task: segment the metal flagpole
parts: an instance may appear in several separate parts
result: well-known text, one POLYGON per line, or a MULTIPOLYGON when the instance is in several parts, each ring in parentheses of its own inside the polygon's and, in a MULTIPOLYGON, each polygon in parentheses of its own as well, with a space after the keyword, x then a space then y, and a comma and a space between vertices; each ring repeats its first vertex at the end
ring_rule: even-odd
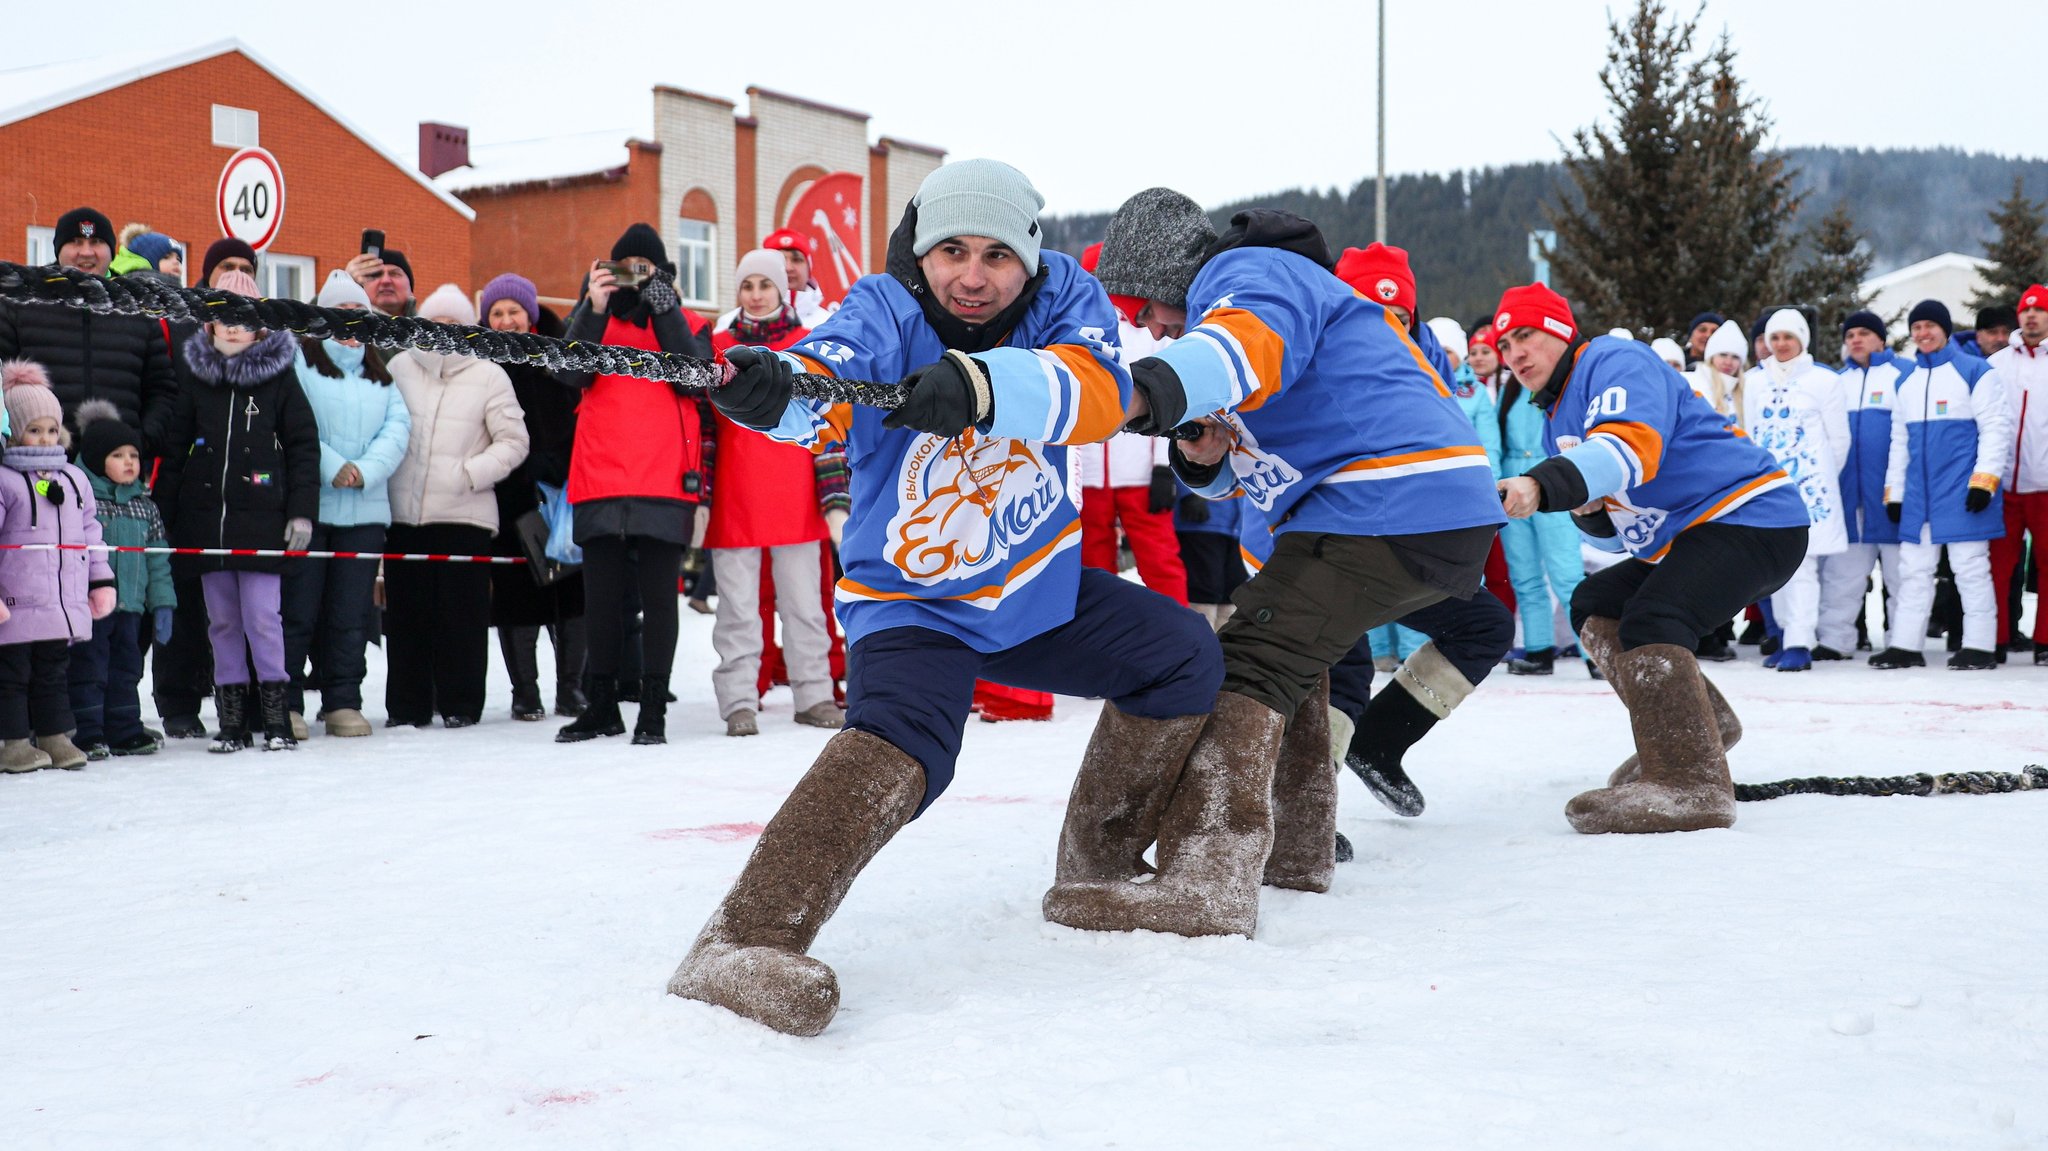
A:
POLYGON ((1378 0, 1378 82, 1377 115, 1378 122, 1377 175, 1375 198, 1375 240, 1383 244, 1387 239, 1386 214, 1386 0, 1378 0))

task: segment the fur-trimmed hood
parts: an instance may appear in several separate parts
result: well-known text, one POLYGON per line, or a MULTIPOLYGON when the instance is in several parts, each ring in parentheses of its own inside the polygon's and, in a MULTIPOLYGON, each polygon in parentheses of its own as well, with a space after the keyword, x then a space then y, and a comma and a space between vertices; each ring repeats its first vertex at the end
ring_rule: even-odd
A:
POLYGON ((287 331, 273 330, 238 355, 225 356, 215 346, 206 331, 202 329, 184 342, 183 353, 186 364, 196 378, 205 383, 242 388, 254 386, 294 367, 299 344, 287 331))

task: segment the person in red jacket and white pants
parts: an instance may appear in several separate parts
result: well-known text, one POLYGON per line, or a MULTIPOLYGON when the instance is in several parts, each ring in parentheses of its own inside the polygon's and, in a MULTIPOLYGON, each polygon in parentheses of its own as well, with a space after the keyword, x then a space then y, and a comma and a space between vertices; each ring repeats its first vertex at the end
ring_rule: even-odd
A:
MULTIPOLYGON (((835 700, 828 660, 830 630, 822 595, 821 547, 831 532, 819 494, 814 456, 806 449, 754 434, 719 435, 712 469, 711 516, 705 538, 719 590, 712 643, 721 660, 713 673, 714 692, 729 736, 756 735, 763 639, 759 609, 764 561, 771 571, 783 636, 783 652, 799 724, 837 729, 845 715, 835 700)), ((741 258, 735 272, 739 309, 733 323, 712 337, 717 356, 740 344, 783 350, 809 335, 786 297, 783 256, 773 250, 757 249, 741 258)), ((721 432, 736 427, 720 412, 721 432)))
POLYGON ((1998 655, 2002 662, 2007 651, 2032 649, 2034 664, 2048 666, 2048 614, 2037 604, 2031 646, 2014 634, 2017 621, 2009 586, 2024 557, 2023 536, 2031 535, 2037 557, 2044 534, 2048 534, 2048 286, 2035 284, 2022 293, 2017 306, 2019 327, 2006 347, 1989 358, 2006 384, 2015 436, 2014 467, 2004 503, 2005 535, 1991 542, 1990 558, 1998 609, 1998 655))

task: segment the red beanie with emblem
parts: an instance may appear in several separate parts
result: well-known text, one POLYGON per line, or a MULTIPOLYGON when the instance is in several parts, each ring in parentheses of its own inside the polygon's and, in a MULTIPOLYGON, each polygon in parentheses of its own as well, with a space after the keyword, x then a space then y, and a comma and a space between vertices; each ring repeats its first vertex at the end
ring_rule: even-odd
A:
POLYGON ((808 260, 814 254, 814 243, 807 237, 793 229, 784 228, 772 232, 762 239, 760 248, 780 250, 793 249, 803 253, 808 260))
POLYGON ((1576 336, 1576 324, 1568 300, 1541 283, 1508 288, 1500 299, 1493 325, 1496 335, 1526 327, 1546 332, 1568 342, 1576 336))
POLYGON ((1346 248, 1340 256, 1334 270, 1337 277, 1370 299, 1383 305, 1403 307, 1413 317, 1416 311, 1416 289, 1414 275, 1405 249, 1376 242, 1364 249, 1346 248))
MULTIPOLYGON (((1144 299, 1132 296, 1109 293, 1109 298, 1126 322, 1135 325, 1137 316, 1147 303, 1144 299)), ((1104 244, 1097 241, 1084 249, 1080 262, 1084 270, 1092 275, 1096 271, 1104 244)))
POLYGON ((2036 284, 2026 289, 2020 296, 2015 311, 2022 311, 2032 308, 2048 310, 2048 287, 2041 284, 2036 284))

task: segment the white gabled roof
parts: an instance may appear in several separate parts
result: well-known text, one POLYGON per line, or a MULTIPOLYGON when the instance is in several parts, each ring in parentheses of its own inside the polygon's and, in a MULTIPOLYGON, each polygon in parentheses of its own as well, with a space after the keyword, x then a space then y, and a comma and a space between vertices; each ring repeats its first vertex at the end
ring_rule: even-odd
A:
POLYGON ((630 137, 651 138, 651 133, 620 127, 610 127, 557 136, 482 144, 472 137, 469 146, 470 164, 435 177, 434 185, 457 196, 466 191, 596 174, 626 166, 631 156, 625 142, 630 137))
POLYGON ((1871 278, 1860 286, 1865 294, 1881 291, 1899 284, 1913 282, 1933 273, 1945 271, 1981 272, 1993 266, 1992 261, 1955 252, 1946 252, 1871 278))
POLYGON ((291 89, 381 157, 468 220, 475 220, 475 211, 378 143, 319 97, 236 38, 228 38, 168 56, 132 52, 72 60, 0 71, 0 126, 8 125, 158 74, 232 52, 239 53, 291 89))

